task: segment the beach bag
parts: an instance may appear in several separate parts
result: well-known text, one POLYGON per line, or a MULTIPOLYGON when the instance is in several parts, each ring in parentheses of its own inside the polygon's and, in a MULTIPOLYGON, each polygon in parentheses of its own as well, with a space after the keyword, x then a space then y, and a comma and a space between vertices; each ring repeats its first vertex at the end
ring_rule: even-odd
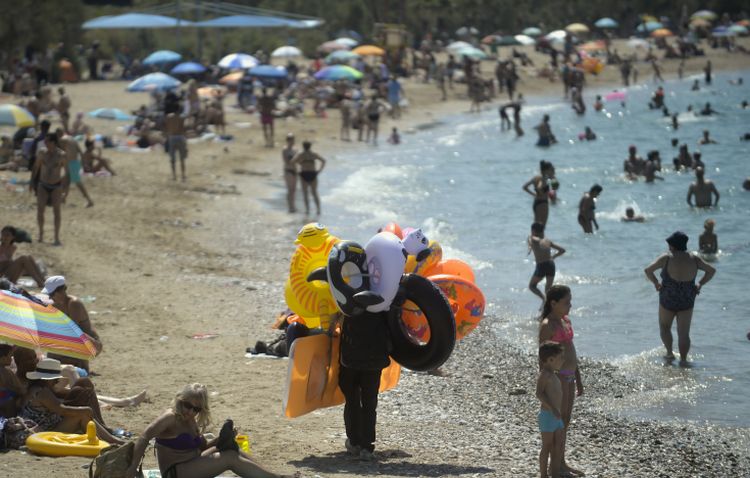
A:
MULTIPOLYGON (((99 455, 93 460, 89 466, 89 478, 125 478, 128 469, 132 461, 135 445, 135 441, 131 441, 123 445, 112 445, 102 450, 99 455)), ((136 474, 136 478, 143 478, 142 463, 140 463, 136 474)))

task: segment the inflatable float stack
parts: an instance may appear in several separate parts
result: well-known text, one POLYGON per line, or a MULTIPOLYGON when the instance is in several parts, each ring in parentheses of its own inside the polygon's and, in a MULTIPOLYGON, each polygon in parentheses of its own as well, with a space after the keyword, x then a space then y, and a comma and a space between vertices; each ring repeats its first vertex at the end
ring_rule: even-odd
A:
MULTIPOLYGON (((484 314, 485 298, 475 283, 474 273, 469 265, 457 259, 443 259, 443 252, 439 243, 427 239, 420 229, 402 229, 392 222, 376 234, 363 246, 351 241, 343 241, 330 234, 324 225, 313 223, 303 227, 298 234, 285 291, 287 304, 294 314, 288 321, 297 321, 311 328, 324 326, 338 313, 349 316, 366 312, 386 314, 392 343, 391 365, 383 371, 380 390, 384 391, 397 386, 401 366, 417 371, 426 371, 438 368, 450 357, 457 339, 461 339, 477 326, 484 314)), ((343 403, 343 396, 338 388, 339 337, 320 334, 294 340, 289 352, 290 362, 283 408, 287 417, 296 417, 317 409, 343 403)))

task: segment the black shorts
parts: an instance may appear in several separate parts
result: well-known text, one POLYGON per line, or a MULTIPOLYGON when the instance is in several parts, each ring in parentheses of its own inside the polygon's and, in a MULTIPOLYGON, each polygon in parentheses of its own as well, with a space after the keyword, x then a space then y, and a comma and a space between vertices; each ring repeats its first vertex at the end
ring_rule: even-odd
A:
POLYGON ((537 264, 533 275, 536 277, 545 277, 554 276, 556 272, 555 264, 553 260, 549 260, 537 264))

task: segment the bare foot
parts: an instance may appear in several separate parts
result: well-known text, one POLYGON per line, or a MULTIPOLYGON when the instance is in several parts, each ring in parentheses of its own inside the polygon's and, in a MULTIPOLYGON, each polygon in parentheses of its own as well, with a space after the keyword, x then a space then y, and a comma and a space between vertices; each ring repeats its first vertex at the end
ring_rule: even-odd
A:
POLYGON ((136 406, 145 401, 148 399, 147 390, 144 390, 138 394, 134 396, 129 398, 130 402, 130 406, 136 406))
POLYGON ((566 472, 572 475, 577 476, 585 476, 585 473, 582 471, 572 467, 564 463, 561 466, 561 472, 566 473, 566 472))

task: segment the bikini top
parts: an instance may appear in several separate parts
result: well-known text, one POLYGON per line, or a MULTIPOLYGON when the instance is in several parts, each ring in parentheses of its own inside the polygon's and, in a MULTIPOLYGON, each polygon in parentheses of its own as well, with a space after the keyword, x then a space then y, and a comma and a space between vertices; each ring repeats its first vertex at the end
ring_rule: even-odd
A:
POLYGON ((176 450, 187 450, 200 449, 203 443, 201 435, 195 436, 188 433, 183 433, 173 438, 156 438, 156 443, 163 446, 176 450))
POLYGON ((563 316, 560 321, 562 326, 556 328, 551 340, 558 343, 563 343, 572 342, 574 335, 573 328, 568 316, 563 316))

